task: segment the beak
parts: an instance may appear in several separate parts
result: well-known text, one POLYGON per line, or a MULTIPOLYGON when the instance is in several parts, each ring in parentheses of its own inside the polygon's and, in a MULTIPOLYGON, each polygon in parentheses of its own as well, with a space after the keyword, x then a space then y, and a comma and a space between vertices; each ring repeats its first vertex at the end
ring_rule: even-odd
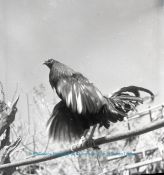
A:
POLYGON ((47 61, 46 60, 43 64, 43 65, 47 65, 47 61))

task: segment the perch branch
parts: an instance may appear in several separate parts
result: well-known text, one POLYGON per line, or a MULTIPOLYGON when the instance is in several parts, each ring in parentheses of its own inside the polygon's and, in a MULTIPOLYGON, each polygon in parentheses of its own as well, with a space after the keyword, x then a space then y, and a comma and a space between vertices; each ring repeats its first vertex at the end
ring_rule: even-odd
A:
MULTIPOLYGON (((157 121, 153 123, 152 123, 148 126, 137 128, 139 129, 129 131, 125 133, 119 133, 114 136, 108 136, 96 139, 94 141, 96 145, 101 145, 107 143, 116 141, 128 138, 134 136, 143 134, 160 128, 163 127, 164 127, 164 119, 159 120, 161 121, 157 121)), ((14 167, 26 165, 42 162, 54 159, 68 155, 75 153, 79 151, 84 150, 88 148, 91 148, 84 145, 82 146, 76 146, 72 152, 72 149, 70 148, 65 150, 57 153, 52 153, 51 155, 41 156, 43 157, 38 157, 26 160, 19 161, 14 163, 5 164, 0 166, 0 170, 12 167, 14 167)))

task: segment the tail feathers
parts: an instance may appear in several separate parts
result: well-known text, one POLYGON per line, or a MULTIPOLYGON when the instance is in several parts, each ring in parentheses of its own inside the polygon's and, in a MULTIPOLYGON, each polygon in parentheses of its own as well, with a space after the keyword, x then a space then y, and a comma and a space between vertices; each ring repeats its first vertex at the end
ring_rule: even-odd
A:
POLYGON ((118 121, 116 120, 122 121, 124 117, 126 117, 130 111, 135 110, 136 106, 142 103, 143 103, 143 99, 141 97, 140 91, 147 93, 150 95, 151 100, 154 100, 154 94, 149 90, 141 87, 131 86, 127 86, 129 87, 124 87, 120 89, 120 90, 116 92, 109 98, 105 97, 107 101, 107 103, 105 113, 107 117, 105 118, 108 120, 112 122, 118 121))
POLYGON ((102 111, 98 114, 98 118, 100 119, 99 123, 99 125, 100 123, 99 128, 103 126, 104 126, 107 130, 110 126, 111 121, 112 123, 116 123, 118 121, 123 121, 123 120, 125 116, 125 114, 124 113, 119 111, 120 110, 115 110, 117 109, 113 107, 115 106, 111 106, 111 102, 110 105, 107 106, 107 105, 104 106, 102 111))
POLYGON ((48 126, 49 124, 49 134, 54 140, 67 141, 73 141, 73 140, 81 137, 85 130, 89 128, 90 127, 85 124, 84 124, 79 114, 75 114, 70 111, 66 106, 64 102, 59 102, 54 108, 51 116, 47 123, 48 126))
POLYGON ((128 92, 129 93, 132 93, 133 95, 133 97, 141 97, 140 92, 144 92, 150 95, 152 101, 153 101, 155 96, 154 96, 153 92, 152 92, 149 90, 142 87, 132 86, 127 86, 129 87, 124 87, 117 91, 118 92, 113 93, 112 97, 115 97, 120 96, 125 94, 126 96, 128 92))

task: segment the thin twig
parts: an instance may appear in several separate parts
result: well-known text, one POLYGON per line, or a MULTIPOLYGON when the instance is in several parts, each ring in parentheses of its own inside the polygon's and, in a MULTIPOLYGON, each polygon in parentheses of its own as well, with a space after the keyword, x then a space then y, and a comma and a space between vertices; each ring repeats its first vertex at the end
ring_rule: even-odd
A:
POLYGON ((148 115, 150 111, 153 112, 157 110, 162 110, 162 109, 164 105, 164 104, 159 104, 161 105, 154 106, 145 110, 138 112, 129 116, 128 119, 131 120, 142 117, 143 116, 148 115))
POLYGON ((12 97, 11 104, 13 103, 17 93, 18 89, 18 84, 17 82, 16 87, 14 93, 12 97))
POLYGON ((29 97, 27 93, 26 96, 27 101, 27 105, 28 119, 28 131, 30 134, 30 110, 29 97))
POLYGON ((127 165, 120 170, 122 171, 127 170, 139 167, 154 163, 162 161, 162 157, 158 157, 156 158, 151 160, 147 160, 133 164, 129 165, 127 165))

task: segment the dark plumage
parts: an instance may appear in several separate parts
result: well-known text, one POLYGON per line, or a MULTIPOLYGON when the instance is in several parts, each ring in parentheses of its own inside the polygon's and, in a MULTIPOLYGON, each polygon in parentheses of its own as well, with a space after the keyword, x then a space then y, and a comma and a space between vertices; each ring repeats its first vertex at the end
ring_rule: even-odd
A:
POLYGON ((65 65, 53 59, 50 59, 43 64, 47 65, 50 69, 49 80, 52 88, 55 88, 57 94, 61 100, 54 108, 51 116, 48 122, 50 126, 49 135, 55 139, 70 140, 74 138, 78 138, 82 136, 85 130, 96 124, 100 124, 100 126, 104 126, 105 128, 109 128, 111 122, 122 121, 125 116, 127 116, 128 112, 132 110, 139 104, 143 101, 140 97, 140 91, 146 92, 151 95, 152 101, 154 98, 154 94, 149 90, 141 87, 131 86, 122 88, 116 92, 109 98, 105 96, 85 77, 81 74, 77 72, 65 65))

